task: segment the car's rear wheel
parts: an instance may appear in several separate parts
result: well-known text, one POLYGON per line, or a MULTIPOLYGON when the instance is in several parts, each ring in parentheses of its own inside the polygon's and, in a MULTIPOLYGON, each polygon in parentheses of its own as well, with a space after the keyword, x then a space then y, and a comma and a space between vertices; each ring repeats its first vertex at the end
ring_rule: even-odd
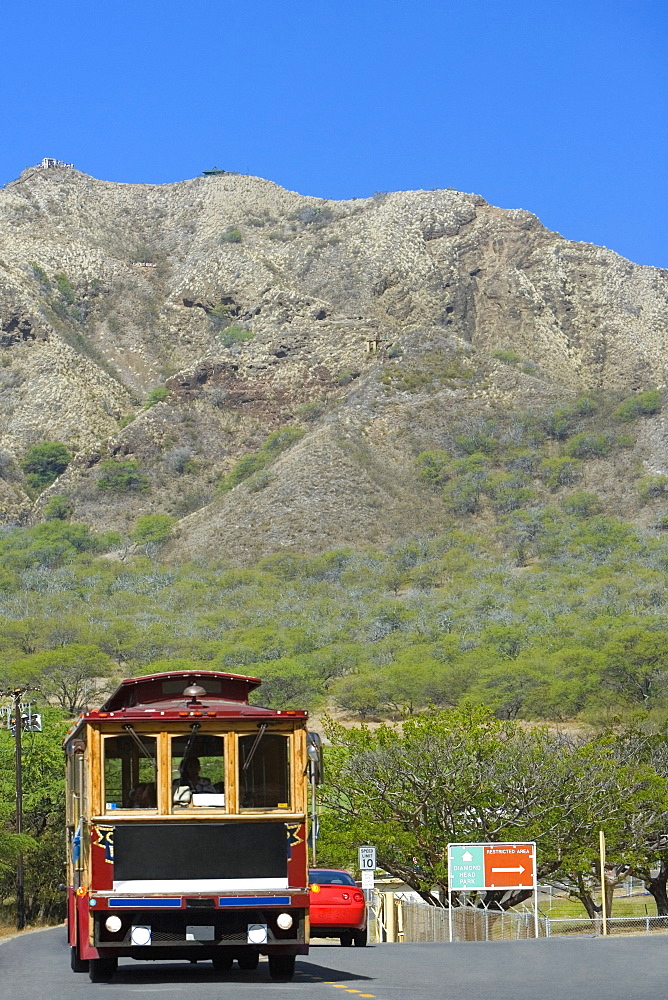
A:
POLYGON ((110 982, 117 969, 118 961, 117 957, 109 957, 105 956, 89 960, 88 967, 89 977, 91 982, 110 982))
POLYGON ((353 932, 345 932, 340 935, 340 942, 341 946, 346 947, 351 947, 353 942, 353 932))
POLYGON ((293 978, 295 969, 296 955, 291 955, 282 954, 278 955, 270 955, 268 958, 270 978, 276 981, 289 981, 293 978))
POLYGON ((365 947, 367 944, 368 935, 367 937, 367 929, 354 932, 353 937, 354 943, 356 947, 365 947))

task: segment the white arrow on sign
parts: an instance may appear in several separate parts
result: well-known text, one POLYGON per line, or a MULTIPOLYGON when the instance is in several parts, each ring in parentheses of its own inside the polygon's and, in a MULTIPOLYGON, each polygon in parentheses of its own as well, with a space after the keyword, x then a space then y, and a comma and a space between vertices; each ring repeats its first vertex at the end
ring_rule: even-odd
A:
POLYGON ((525 871, 524 867, 520 866, 519 867, 499 868, 492 868, 492 872, 503 873, 522 873, 525 871))

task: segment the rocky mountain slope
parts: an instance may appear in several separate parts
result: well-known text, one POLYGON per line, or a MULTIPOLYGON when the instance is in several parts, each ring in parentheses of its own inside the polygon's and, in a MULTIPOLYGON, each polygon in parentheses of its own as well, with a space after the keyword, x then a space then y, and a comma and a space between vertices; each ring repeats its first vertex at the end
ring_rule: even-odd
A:
MULTIPOLYGON (((570 242, 547 230, 527 211, 495 209, 480 197, 451 190, 401 192, 342 202, 303 197, 259 178, 224 173, 163 186, 108 184, 67 168, 29 169, 0 193, 0 516, 6 524, 30 523, 53 495, 69 497, 76 521, 127 532, 139 514, 164 512, 178 518, 172 557, 216 556, 242 562, 285 549, 313 552, 343 544, 383 544, 403 534, 441 528, 450 510, 416 475, 414 458, 424 449, 451 449, 458 434, 475 432, 493 415, 510 431, 511 414, 543 414, 585 392, 622 397, 667 383, 668 272, 633 264, 600 247, 570 242), (44 440, 64 442, 75 455, 64 474, 37 498, 29 493, 19 463, 31 446, 44 440), (285 427, 291 430, 270 461, 239 485, 225 478, 244 456, 257 456, 285 427), (138 488, 100 489, 110 461, 131 463, 141 477, 138 488)), ((631 474, 668 472, 665 418, 657 412, 624 448, 587 466, 581 486, 602 490, 611 511, 644 520, 627 486, 631 474)))

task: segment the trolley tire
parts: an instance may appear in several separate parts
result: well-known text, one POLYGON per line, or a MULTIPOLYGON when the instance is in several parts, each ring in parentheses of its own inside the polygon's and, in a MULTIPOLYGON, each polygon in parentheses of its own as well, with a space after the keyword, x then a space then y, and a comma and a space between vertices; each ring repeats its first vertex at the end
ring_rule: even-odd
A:
POLYGON ((345 932, 340 935, 340 942, 341 946, 346 947, 351 947, 353 942, 353 932, 345 932))
POLYGON ((259 953, 251 953, 237 956, 237 961, 240 969, 244 971, 252 971, 258 968, 259 960, 259 953))
POLYGON ((71 946, 70 951, 70 960, 71 970, 76 973, 84 973, 89 971, 89 962, 80 958, 76 946, 71 946))
POLYGON ((233 956, 223 952, 221 954, 213 955, 212 962, 214 970, 218 972, 228 972, 231 970, 233 962, 233 956))
POLYGON ((367 928, 353 933, 353 939, 355 947, 364 947, 367 945, 368 935, 367 928))
POLYGON ((279 955, 269 955, 268 960, 270 978, 275 981, 291 981, 294 975, 295 969, 296 955, 277 954, 279 955))
POLYGON ((89 977, 91 982, 110 982, 117 969, 118 963, 117 957, 100 957, 102 958, 91 959, 88 964, 89 977))

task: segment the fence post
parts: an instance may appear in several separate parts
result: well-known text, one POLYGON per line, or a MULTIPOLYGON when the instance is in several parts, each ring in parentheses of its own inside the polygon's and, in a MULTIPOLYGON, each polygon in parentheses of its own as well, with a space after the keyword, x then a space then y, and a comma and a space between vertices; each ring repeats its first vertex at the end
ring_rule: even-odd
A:
POLYGON ((397 909, 397 941, 402 942, 404 941, 404 931, 403 908, 403 901, 399 899, 397 909))
POLYGON ((384 920, 386 931, 386 938, 387 942, 396 942, 395 909, 395 895, 393 892, 383 893, 383 902, 384 920))

